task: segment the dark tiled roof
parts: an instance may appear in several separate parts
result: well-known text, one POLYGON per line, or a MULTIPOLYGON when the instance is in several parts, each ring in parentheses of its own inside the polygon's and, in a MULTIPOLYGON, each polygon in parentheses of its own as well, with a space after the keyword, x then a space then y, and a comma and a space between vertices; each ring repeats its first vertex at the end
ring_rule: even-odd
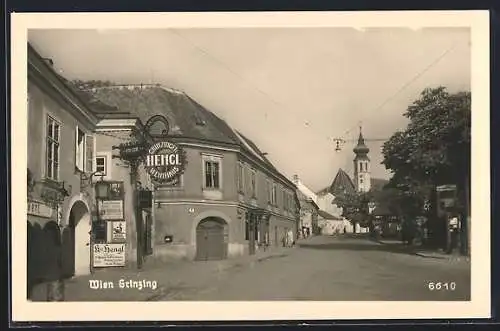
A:
POLYGON ((260 159, 269 167, 273 170, 277 171, 277 170, 273 164, 266 158, 264 154, 257 146, 254 142, 244 135, 239 131, 236 131, 238 137, 242 142, 242 147, 248 152, 256 156, 260 159))
POLYGON ((334 195, 340 194, 344 193, 353 194, 357 191, 354 184, 349 176, 344 170, 340 169, 339 170, 337 174, 330 187, 330 192, 334 195))
POLYGON ((335 216, 323 210, 319 210, 318 213, 318 215, 324 219, 329 220, 341 220, 341 218, 335 216))
POLYGON ((183 92, 173 90, 156 85, 125 85, 121 86, 106 86, 92 89, 85 91, 88 93, 102 105, 107 105, 108 110, 118 109, 120 113, 131 113, 137 115, 142 122, 146 123, 149 118, 155 115, 162 115, 166 117, 170 125, 170 135, 203 140, 207 140, 229 144, 239 144, 239 140, 227 123, 203 107, 183 92))
POLYGON ((371 178, 371 189, 374 190, 382 190, 386 184, 387 185, 389 182, 389 180, 378 178, 371 178))
POLYGON ((313 206, 315 209, 319 209, 319 208, 315 202, 299 190, 297 188, 296 193, 297 197, 299 201, 301 208, 313 206))
POLYGON ((328 186, 324 188, 316 192, 314 192, 318 195, 325 195, 329 193, 330 193, 330 187, 332 186, 328 186))

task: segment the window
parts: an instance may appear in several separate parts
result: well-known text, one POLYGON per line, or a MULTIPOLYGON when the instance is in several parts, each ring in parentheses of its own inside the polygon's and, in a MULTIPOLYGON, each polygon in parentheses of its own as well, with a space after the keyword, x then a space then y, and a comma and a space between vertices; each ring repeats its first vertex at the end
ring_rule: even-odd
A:
POLYGON ((220 190, 222 186, 222 156, 212 155, 206 154, 202 154, 203 168, 203 176, 204 184, 202 188, 212 190, 220 190))
POLYGON ((283 208, 287 211, 291 211, 291 196, 289 192, 285 191, 284 194, 285 204, 285 208, 283 208))
POLYGON ((256 174, 255 170, 252 169, 250 172, 251 186, 251 197, 255 197, 256 195, 256 174))
POLYGON ((84 148, 85 144, 85 133, 82 131, 77 127, 76 130, 76 146, 75 165, 78 170, 83 171, 84 171, 84 157, 85 152, 84 148))
POLYGON ((100 175, 106 176, 107 174, 107 161, 105 156, 100 156, 96 157, 96 172, 100 175))
POLYGON ((59 171, 60 149, 60 124, 55 119, 50 116, 47 116, 46 131, 46 172, 45 176, 50 179, 57 180, 59 179, 59 171))
POLYGON ((93 173, 95 159, 94 158, 94 136, 85 134, 77 125, 76 129, 75 154, 75 166, 79 171, 93 173))
POLYGON ((272 193, 271 183, 268 179, 266 182, 266 186, 267 200, 269 204, 270 204, 272 200, 272 196, 271 191, 272 193))
POLYGON ((86 148, 85 153, 85 158, 86 162, 85 167, 85 171, 91 173, 94 171, 94 161, 95 163, 94 156, 94 137, 91 135, 86 135, 85 138, 85 144, 86 148))
POLYGON ((271 204, 275 206, 276 206, 277 202, 277 188, 276 184, 273 183, 272 186, 272 197, 271 204))
POLYGON ((243 165, 242 163, 238 163, 238 191, 242 193, 244 192, 244 170, 243 165))
POLYGON ((219 177, 219 162, 209 161, 205 161, 205 188, 218 189, 220 188, 219 177))

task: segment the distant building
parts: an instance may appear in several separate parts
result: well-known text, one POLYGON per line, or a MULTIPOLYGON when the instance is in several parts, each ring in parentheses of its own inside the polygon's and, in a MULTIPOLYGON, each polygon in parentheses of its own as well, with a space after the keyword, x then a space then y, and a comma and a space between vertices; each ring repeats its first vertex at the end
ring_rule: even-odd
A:
MULTIPOLYGON (((317 192, 316 195, 318 200, 320 205, 327 204, 325 205, 333 204, 330 214, 336 217, 342 215, 342 209, 334 204, 335 196, 346 194, 352 194, 368 192, 371 190, 377 190, 381 189, 389 182, 385 179, 373 178, 371 175, 370 160, 368 156, 370 150, 366 145, 361 130, 360 132, 357 144, 353 150, 355 156, 353 161, 354 171, 353 180, 343 169, 339 169, 331 184, 327 187, 317 192)), ((347 232, 364 232, 367 231, 358 225, 355 229, 349 221, 344 220, 342 223, 345 227, 347 232)), ((339 227, 342 222, 338 221, 339 227)))
POLYGON ((297 196, 300 203, 300 213, 299 230, 302 237, 306 237, 308 234, 313 235, 320 234, 320 231, 318 221, 318 213, 320 209, 317 203, 318 202, 318 198, 315 193, 304 184, 300 179, 298 175, 293 175, 293 182, 297 188, 297 196))
POLYGON ((318 216, 319 210, 317 205, 314 200, 304 194, 299 190, 297 190, 297 194, 300 205, 300 210, 299 233, 299 238, 306 238, 310 236, 319 234, 318 216))
POLYGON ((368 156, 370 150, 366 145, 361 130, 360 132, 357 144, 353 150, 355 156, 353 162, 354 175, 352 179, 343 169, 339 169, 332 183, 327 187, 317 192, 318 196, 330 193, 335 196, 341 194, 353 194, 357 192, 367 192, 371 190, 375 190, 382 189, 388 182, 386 179, 374 178, 371 175, 371 171, 370 160, 368 156))
POLYGON ((318 192, 317 196, 318 198, 319 213, 318 218, 318 225, 321 230, 321 234, 330 235, 343 232, 352 233, 353 231, 353 227, 351 223, 342 216, 342 208, 338 207, 334 202, 335 198, 331 193, 325 192, 318 192))

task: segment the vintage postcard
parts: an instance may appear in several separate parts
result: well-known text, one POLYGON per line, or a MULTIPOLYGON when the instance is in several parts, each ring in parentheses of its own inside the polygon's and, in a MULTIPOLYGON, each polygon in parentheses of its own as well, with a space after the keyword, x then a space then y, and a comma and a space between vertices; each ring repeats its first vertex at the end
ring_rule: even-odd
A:
POLYGON ((401 319, 489 317, 490 309, 489 15, 487 11, 429 12, 118 13, 12 14, 12 261, 12 321, 286 320, 401 319))

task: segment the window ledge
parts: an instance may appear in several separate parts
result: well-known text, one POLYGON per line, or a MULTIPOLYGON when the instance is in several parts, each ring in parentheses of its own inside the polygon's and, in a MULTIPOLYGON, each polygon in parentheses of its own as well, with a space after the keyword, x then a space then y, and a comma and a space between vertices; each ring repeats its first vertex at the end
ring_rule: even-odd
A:
POLYGON ((164 192, 179 191, 183 191, 184 189, 184 187, 160 187, 156 188, 156 191, 164 192))
POLYGON ((201 191, 203 191, 203 197, 207 199, 214 200, 222 200, 223 196, 222 191, 218 189, 209 189, 205 188, 201 191))

